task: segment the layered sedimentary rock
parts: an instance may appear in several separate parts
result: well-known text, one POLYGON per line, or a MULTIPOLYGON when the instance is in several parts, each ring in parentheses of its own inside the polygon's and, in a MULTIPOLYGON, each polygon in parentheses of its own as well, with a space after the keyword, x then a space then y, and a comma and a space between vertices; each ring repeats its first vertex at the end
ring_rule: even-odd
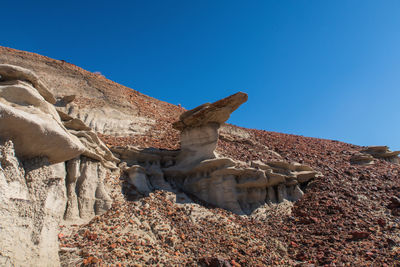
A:
POLYGON ((75 159, 68 161, 66 165, 67 167, 66 185, 67 191, 67 197, 68 199, 64 216, 64 219, 69 220, 77 220, 82 219, 87 220, 106 211, 111 207, 112 201, 105 188, 104 181, 107 175, 110 175, 110 171, 100 163, 101 162, 82 156, 75 159))
POLYGON ((231 113, 247 100, 247 95, 243 93, 238 93, 211 104, 207 103, 182 114, 179 121, 174 123, 174 127, 181 131, 181 150, 176 159, 176 165, 163 169, 168 181, 175 185, 207 202, 222 208, 230 210, 238 214, 249 214, 258 207, 266 203, 277 203, 285 200, 294 201, 298 200, 303 194, 301 187, 310 180, 321 175, 310 167, 295 163, 291 164, 286 162, 254 162, 250 165, 242 162, 238 162, 228 158, 220 158, 214 153, 217 144, 219 127, 229 118, 231 113))
POLYGON ((181 167, 187 165, 195 164, 206 159, 216 158, 215 151, 218 139, 218 130, 225 121, 229 119, 231 113, 247 100, 247 94, 240 92, 231 96, 218 101, 211 104, 209 103, 204 104, 194 109, 185 112, 180 116, 180 120, 174 123, 173 127, 181 132, 181 151, 177 159, 177 164, 181 167))
POLYGON ((125 179, 128 186, 125 191, 128 195, 147 194, 155 189, 171 190, 179 188, 209 203, 234 212, 238 214, 249 214, 254 210, 267 203, 278 203, 286 200, 291 201, 297 201, 303 194, 302 189, 308 181, 321 175, 310 167, 296 163, 289 163, 281 161, 271 162, 254 162, 250 164, 220 157, 215 152, 219 136, 219 129, 229 117, 231 113, 247 100, 247 95, 240 92, 211 104, 207 103, 184 113, 180 116, 180 120, 174 123, 173 127, 181 131, 181 149, 177 151, 170 151, 154 149, 120 148, 116 147, 111 149, 123 163, 119 166, 125 173, 125 179))
MULTIPOLYGON (((68 130, 68 131, 79 139, 85 148, 81 155, 75 158, 70 160, 66 163, 67 169, 66 185, 67 189, 67 197, 68 199, 64 216, 64 219, 70 221, 86 221, 97 215, 102 214, 111 207, 112 201, 105 189, 104 181, 106 177, 112 175, 112 171, 118 171, 117 164, 121 161, 115 157, 105 144, 100 140, 95 132, 82 121, 63 112, 58 108, 57 110, 63 124, 68 130)), ((65 96, 61 101, 68 104, 74 100, 74 96, 65 96)))
POLYGON ((371 155, 373 157, 378 159, 382 159, 387 161, 390 162, 398 164, 400 163, 399 157, 400 151, 390 151, 388 147, 386 146, 370 146, 360 152, 371 155))
MULTIPOLYGON (((112 201, 105 189, 104 180, 112 171, 117 169, 116 165, 119 161, 90 128, 81 121, 57 110, 53 104, 57 104, 55 98, 43 82, 32 71, 16 66, 0 65, 0 203, 0 265, 25 266, 58 266, 58 243, 57 236, 59 223, 65 218, 72 223, 81 223, 82 219, 86 221, 110 208, 112 201)), ((65 97, 62 101, 66 103, 73 101, 73 97, 65 97)))
POLYGON ((134 147, 115 147, 111 149, 118 157, 122 162, 119 166, 126 175, 126 181, 130 188, 126 188, 126 193, 131 194, 139 193, 140 194, 147 194, 154 190, 172 190, 171 186, 165 179, 163 169, 174 165, 176 160, 177 151, 160 150, 155 148, 141 149, 134 147))
POLYGON ((80 119, 74 118, 63 112, 59 110, 57 110, 60 115, 63 124, 68 130, 71 133, 79 139, 86 149, 82 152, 82 156, 86 156, 87 157, 101 162, 106 168, 113 169, 117 169, 117 164, 121 161, 115 157, 105 144, 101 141, 95 132, 82 121, 80 119))
POLYGON ((4 65, 0 65, 0 138, 4 140, 12 139, 18 157, 22 158, 47 157, 50 163, 56 163, 65 161, 80 155, 85 149, 81 142, 75 136, 68 132, 61 122, 61 120, 54 106, 45 99, 53 100, 51 93, 47 90, 43 83, 30 71, 16 66, 4 65))
POLYGON ((350 160, 351 163, 354 164, 366 165, 370 165, 374 163, 374 158, 372 155, 364 153, 358 153, 354 155, 353 155, 350 160))
POLYGON ((369 146, 359 152, 358 152, 351 157, 350 161, 352 164, 369 165, 374 164, 374 159, 379 159, 387 161, 396 164, 400 164, 400 159, 399 157, 400 151, 392 151, 386 146, 369 146))
POLYGON ((46 86, 39 78, 35 73, 28 69, 17 66, 5 64, 0 64, 0 75, 2 81, 13 81, 18 80, 27 82, 33 85, 38 91, 43 98, 48 102, 52 104, 56 104, 56 99, 50 91, 46 86))

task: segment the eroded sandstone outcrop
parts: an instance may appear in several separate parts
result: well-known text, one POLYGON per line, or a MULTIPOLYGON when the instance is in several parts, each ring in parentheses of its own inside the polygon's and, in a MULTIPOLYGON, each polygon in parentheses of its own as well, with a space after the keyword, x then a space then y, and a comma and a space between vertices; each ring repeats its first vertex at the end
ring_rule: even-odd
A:
POLYGON ((400 159, 399 157, 400 151, 392 151, 386 146, 369 146, 364 149, 359 152, 358 152, 351 157, 350 162, 353 164, 365 165, 369 165, 374 164, 374 159, 379 159, 387 161, 396 164, 400 164, 400 159))
POLYGON ((400 151, 390 151, 388 147, 386 146, 370 146, 360 152, 371 155, 373 157, 378 159, 382 159, 389 162, 399 164, 400 162, 399 156, 400 152, 400 151))
POLYGON ((163 170, 170 181, 190 193, 207 202, 222 208, 230 210, 238 214, 249 214, 254 210, 267 203, 278 203, 286 200, 296 201, 303 195, 302 186, 312 179, 321 175, 310 167, 296 163, 288 163, 283 161, 273 162, 254 162, 250 164, 235 161, 231 159, 217 157, 214 152, 219 135, 218 131, 220 127, 229 117, 231 113, 247 100, 247 95, 241 92, 211 104, 205 104, 182 114, 179 121, 174 123, 174 127, 181 131, 181 150, 177 157, 176 165, 163 170))
POLYGON ((353 164, 366 165, 370 165, 374 163, 374 158, 372 155, 364 153, 356 153, 350 158, 350 162, 353 164))
POLYGON ((133 195, 137 193, 145 195, 155 189, 171 190, 178 188, 216 206, 232 211, 238 214, 249 214, 254 210, 267 203, 279 203, 285 201, 296 201, 302 197, 304 188, 308 181, 321 175, 310 167, 296 163, 288 163, 283 161, 246 163, 218 156, 215 151, 219 136, 219 129, 229 117, 231 113, 247 100, 247 95, 241 92, 213 103, 207 103, 182 114, 179 121, 172 125, 181 132, 181 149, 177 151, 171 151, 152 149, 122 148, 112 148, 112 150, 123 162, 120 166, 125 173, 125 180, 131 187, 126 190, 127 195, 133 195))
POLYGON ((125 188, 127 194, 133 194, 137 193, 145 195, 154 190, 164 190, 171 191, 172 189, 170 184, 166 180, 164 174, 164 169, 174 165, 175 163, 178 152, 174 151, 162 150, 153 148, 141 149, 134 147, 115 147, 111 149, 118 157, 122 162, 119 166, 126 176, 126 181, 130 188, 125 188))
POLYGON ((79 219, 87 220, 90 219, 96 215, 102 214, 110 208, 112 203, 112 200, 105 189, 104 180, 108 174, 110 175, 109 170, 103 166, 100 162, 83 156, 80 157, 67 162, 67 175, 66 179, 67 195, 68 199, 64 217, 66 220, 79 221, 79 219))
POLYGON ((54 106, 45 99, 53 99, 51 94, 35 74, 28 70, 14 66, 0 64, 0 138, 4 140, 12 139, 18 157, 22 158, 47 157, 50 163, 64 162, 81 154, 85 149, 81 142, 62 125, 61 120, 54 106))
POLYGON ((216 158, 215 151, 218 139, 218 130, 225 121, 229 119, 231 113, 247 100, 247 94, 240 92, 231 96, 218 101, 211 104, 207 103, 191 110, 185 112, 180 116, 180 120, 174 123, 173 127, 181 132, 181 151, 178 156, 177 160, 177 164, 181 167, 188 165, 192 165, 201 162, 202 160, 216 158))
POLYGON ((0 67, 0 75, 2 81, 13 81, 17 80, 29 82, 31 84, 35 87, 43 98, 48 102, 52 104, 56 104, 56 99, 50 91, 46 86, 39 78, 35 73, 28 69, 13 65, 1 64, 0 67))
POLYGON ((35 158, 20 162, 15 155, 12 141, 8 141, 0 145, 0 230, 0 266, 59 266, 58 251, 58 226, 62 219, 66 203, 65 177, 65 163, 50 164, 46 158, 35 158))
MULTIPOLYGON (((36 74, 29 70, 16 66, 0 64, 0 215, 0 266, 59 266, 57 236, 59 223, 65 218, 71 223, 79 223, 87 221, 96 215, 103 213, 111 207, 112 201, 104 187, 104 178, 119 168, 116 166, 119 161, 93 131, 81 121, 57 110, 55 106, 55 98, 36 74)), ((67 97, 62 100, 67 103, 73 101, 73 97, 67 97)))

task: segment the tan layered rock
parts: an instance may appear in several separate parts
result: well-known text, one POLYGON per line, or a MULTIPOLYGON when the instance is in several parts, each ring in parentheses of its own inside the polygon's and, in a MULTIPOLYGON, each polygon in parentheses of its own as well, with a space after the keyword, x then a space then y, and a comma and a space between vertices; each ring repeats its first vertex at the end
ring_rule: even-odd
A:
POLYGON ((237 109, 240 105, 247 101, 248 97, 246 93, 239 92, 235 94, 210 104, 211 103, 206 103, 195 108, 191 110, 185 112, 180 116, 180 120, 174 123, 173 126, 176 129, 182 131, 187 128, 191 128, 200 127, 208 124, 209 123, 215 123, 222 124, 228 120, 231 113, 237 109))
POLYGON ((24 68, 8 65, 0 64, 0 137, 4 140, 12 139, 18 157, 27 159, 42 156, 47 157, 50 163, 55 163, 62 162, 78 156, 84 151, 84 147, 78 138, 68 132, 61 122, 61 120, 54 106, 45 99, 51 99, 52 95, 34 73, 24 68))
POLYGON ((134 147, 114 147, 110 149, 114 152, 122 162, 119 166, 126 176, 126 182, 134 188, 126 188, 127 194, 133 194, 137 193, 145 195, 154 190, 166 190, 171 191, 172 189, 170 184, 165 179, 163 169, 174 165, 176 160, 177 151, 170 151, 151 148, 145 149, 141 149, 134 147))
POLYGON ((282 161, 264 163, 260 162, 254 162, 250 165, 227 158, 220 158, 215 154, 215 150, 219 134, 219 128, 240 105, 247 100, 247 95, 243 93, 238 93, 211 104, 207 103, 182 114, 179 121, 174 123, 174 127, 181 131, 181 150, 177 156, 175 165, 163 170, 168 181, 186 192, 190 193, 207 202, 239 214, 249 214, 259 207, 267 203, 277 203, 285 201, 297 201, 303 194, 301 187, 309 181, 322 175, 307 166, 296 163, 290 163, 282 161))
POLYGON ((87 221, 97 215, 102 214, 111 207, 112 201, 105 188, 104 181, 107 175, 110 175, 110 171, 106 168, 98 161, 82 156, 67 162, 67 175, 66 179, 67 195, 68 199, 64 216, 64 219, 76 222, 80 222, 80 219, 87 221))
POLYGON ((361 153, 368 154, 378 159, 382 159, 392 163, 399 164, 400 162, 399 156, 400 152, 400 151, 390 151, 388 147, 386 146, 370 146, 365 149, 361 151, 361 153))
POLYGON ((172 124, 174 128, 181 131, 181 151, 177 158, 177 165, 180 167, 196 164, 206 159, 216 158, 215 151, 217 144, 219 135, 218 131, 220 127, 225 121, 229 119, 231 113, 247 100, 247 94, 240 92, 213 103, 207 103, 193 109, 185 112, 180 116, 179 121, 172 124))
MULTIPOLYGON (((119 161, 90 128, 81 121, 56 110, 54 97, 41 80, 31 71, 20 67, 0 64, 0 142, 8 141, 0 145, 0 214, 0 265, 27 266, 58 266, 58 227, 64 217, 71 223, 79 223, 87 221, 99 214, 103 213, 111 207, 112 201, 105 188, 104 181, 119 161)), ((62 101, 71 102, 74 97, 66 97, 62 101)))
POLYGON ((29 82, 32 86, 36 88, 42 97, 48 102, 52 104, 56 104, 56 100, 51 92, 35 73, 28 69, 13 65, 5 64, 0 64, 0 71, 1 81, 13 81, 17 80, 29 82))
POLYGON ((372 155, 364 153, 358 153, 354 155, 353 155, 350 160, 351 163, 354 164, 366 165, 370 165, 374 163, 374 158, 372 155))

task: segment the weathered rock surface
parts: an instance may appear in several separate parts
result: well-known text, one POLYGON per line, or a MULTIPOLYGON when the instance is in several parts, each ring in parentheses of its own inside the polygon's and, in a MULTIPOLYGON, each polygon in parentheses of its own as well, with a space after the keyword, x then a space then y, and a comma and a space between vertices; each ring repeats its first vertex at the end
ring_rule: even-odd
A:
POLYGON ((368 154, 378 159, 382 159, 392 163, 399 164, 400 162, 399 156, 400 152, 400 151, 390 151, 388 147, 386 146, 370 146, 360 152, 367 154, 368 154))
MULTIPOLYGON (((400 170, 398 166, 379 159, 371 166, 349 165, 349 161, 354 151, 361 151, 361 147, 336 141, 244 128, 233 126, 226 131, 223 125, 217 148, 218 155, 244 162, 253 162, 260 160, 265 165, 272 161, 297 161, 324 173, 324 177, 308 183, 305 195, 295 203, 285 201, 277 205, 264 205, 248 216, 238 216, 221 209, 210 208, 205 202, 195 201, 201 205, 191 203, 179 204, 180 195, 162 191, 152 193, 135 201, 119 201, 105 214, 98 216, 88 224, 62 227, 63 234, 60 238, 62 266, 74 266, 84 264, 140 266, 156 265, 175 266, 182 265, 195 266, 201 259, 210 257, 225 259, 234 266, 287 266, 307 264, 315 265, 396 266, 399 261, 400 228, 398 223, 399 209, 398 194, 400 170), (267 153, 266 149, 279 152, 280 156, 267 153), (368 236, 354 241, 351 236, 368 236), (254 216, 256 211, 263 214, 254 216)), ((176 120, 182 110, 177 107, 148 97, 63 61, 55 60, 31 53, 0 47, 0 63, 17 64, 33 70, 39 75, 58 99, 70 95, 76 95, 75 100, 67 104, 74 107, 74 112, 68 114, 81 120, 87 125, 109 136, 100 136, 109 145, 118 146, 130 144, 140 147, 153 147, 177 150, 179 143, 178 132, 171 128, 171 122, 176 120), (112 110, 118 110, 108 121, 112 110), (118 118, 123 113, 123 121, 118 118)), ((106 184, 114 183, 112 193, 120 192, 120 183, 126 183, 117 179, 107 179, 106 184)), ((8 259, 4 257, 0 265, 6 265, 8 259)), ((17 256, 25 257, 20 251, 17 256)), ((31 262, 36 263, 36 259, 32 258, 31 262)))
POLYGON ((225 122, 229 119, 231 113, 237 109, 240 105, 247 101, 248 97, 246 93, 240 92, 235 94, 210 104, 211 103, 206 103, 186 112, 182 113, 178 121, 173 124, 173 127, 178 130, 182 131, 187 128, 191 128, 200 127, 206 125, 210 123, 214 123, 221 124, 225 122))
POLYGON ((203 160, 216 158, 215 151, 219 136, 218 131, 220 127, 225 121, 229 119, 231 113, 247 100, 247 94, 240 92, 213 103, 207 103, 188 111, 182 113, 178 121, 173 124, 174 128, 181 131, 181 151, 177 158, 177 168, 181 168, 190 165, 192 166, 199 163, 203 160))
POLYGON ((48 102, 52 104, 56 104, 56 100, 54 96, 36 74, 30 70, 17 66, 5 64, 0 64, 0 81, 12 81, 19 80, 28 82, 32 84, 38 91, 43 98, 48 102))
POLYGON ((82 155, 99 161, 107 168, 112 169, 117 169, 116 163, 117 164, 121 161, 115 157, 105 144, 101 141, 97 135, 90 127, 86 126, 84 122, 78 119, 72 117, 62 111, 58 110, 63 123, 70 133, 79 138, 81 142, 85 147, 85 151, 82 152, 82 155))
POLYGON ((68 199, 64 217, 66 220, 79 221, 79 219, 87 220, 92 218, 96 215, 102 214, 110 208, 112 203, 112 200, 105 189, 104 180, 110 173, 100 162, 83 156, 80 157, 67 162, 67 176, 66 180, 67 194, 68 199))
POLYGON ((0 146, 0 228, 0 265, 5 266, 59 266, 58 249, 58 227, 64 212, 66 199, 65 188, 65 163, 51 164, 44 158, 37 158, 20 162, 15 155, 12 141, 8 141, 0 146))
POLYGON ((358 153, 354 155, 353 155, 350 160, 351 163, 354 164, 366 165, 370 165, 374 163, 374 157, 372 155, 363 153, 358 153))
POLYGON ((151 148, 145 149, 141 149, 134 147, 113 147, 111 149, 118 157, 122 162, 120 165, 121 170, 126 174, 126 181, 133 188, 125 188, 127 194, 133 194, 137 193, 146 195, 152 191, 157 190, 164 190, 171 191, 172 189, 170 184, 165 179, 163 169, 174 165, 176 160, 177 151, 162 150, 151 148))
MULTIPOLYGON (((36 74, 29 70, 15 66, 0 64, 0 142, 8 141, 0 144, 0 252, 0 266, 58 266, 58 227, 63 218, 74 224, 86 222, 95 216, 103 213, 111 207, 112 201, 105 188, 104 181, 107 176, 111 175, 111 171, 118 169, 116 165, 119 161, 93 131, 81 121, 57 110, 53 104, 55 99, 36 74)), ((62 101, 66 103, 73 101, 73 97, 65 97, 62 101)))
MULTIPOLYGON (((30 81, 44 91, 43 85, 34 73, 25 69, 8 65, 0 65, 0 138, 6 140, 11 139, 14 143, 16 152, 18 157, 27 159, 41 156, 46 157, 52 163, 56 163, 66 161, 79 155, 84 151, 84 147, 76 137, 70 134, 62 124, 59 116, 54 106, 45 100, 38 89, 33 86, 24 80, 30 81), (22 80, 14 80, 17 78, 22 80)), ((45 95, 49 98, 50 92, 45 90, 45 95)))
POLYGON ((219 135, 218 131, 220 127, 229 117, 231 113, 247 100, 247 95, 243 93, 238 93, 211 104, 205 104, 182 114, 179 121, 173 126, 181 131, 181 150, 176 159, 176 165, 163 169, 168 181, 184 190, 209 203, 234 212, 238 214, 249 214, 259 207, 267 203, 276 203, 286 201, 296 201, 302 197, 303 193, 301 186, 306 184, 309 180, 323 175, 307 166, 296 163, 292 164, 282 161, 264 163, 260 162, 253 162, 251 166, 228 158, 218 158, 215 151, 219 135))

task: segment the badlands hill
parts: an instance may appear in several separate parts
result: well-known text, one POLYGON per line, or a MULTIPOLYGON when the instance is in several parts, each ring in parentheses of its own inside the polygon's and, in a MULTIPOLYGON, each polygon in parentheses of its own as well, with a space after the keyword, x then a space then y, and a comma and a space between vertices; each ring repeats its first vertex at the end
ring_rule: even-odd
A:
POLYGON ((361 147, 340 142, 243 128, 224 123, 247 99, 247 95, 241 92, 218 101, 207 103, 189 111, 177 106, 157 100, 66 62, 0 46, 0 266, 67 266, 88 265, 145 266, 149 265, 172 266, 180 265, 199 266, 302 266, 319 265, 394 266, 400 262, 400 170, 398 154, 385 147, 361 147))

